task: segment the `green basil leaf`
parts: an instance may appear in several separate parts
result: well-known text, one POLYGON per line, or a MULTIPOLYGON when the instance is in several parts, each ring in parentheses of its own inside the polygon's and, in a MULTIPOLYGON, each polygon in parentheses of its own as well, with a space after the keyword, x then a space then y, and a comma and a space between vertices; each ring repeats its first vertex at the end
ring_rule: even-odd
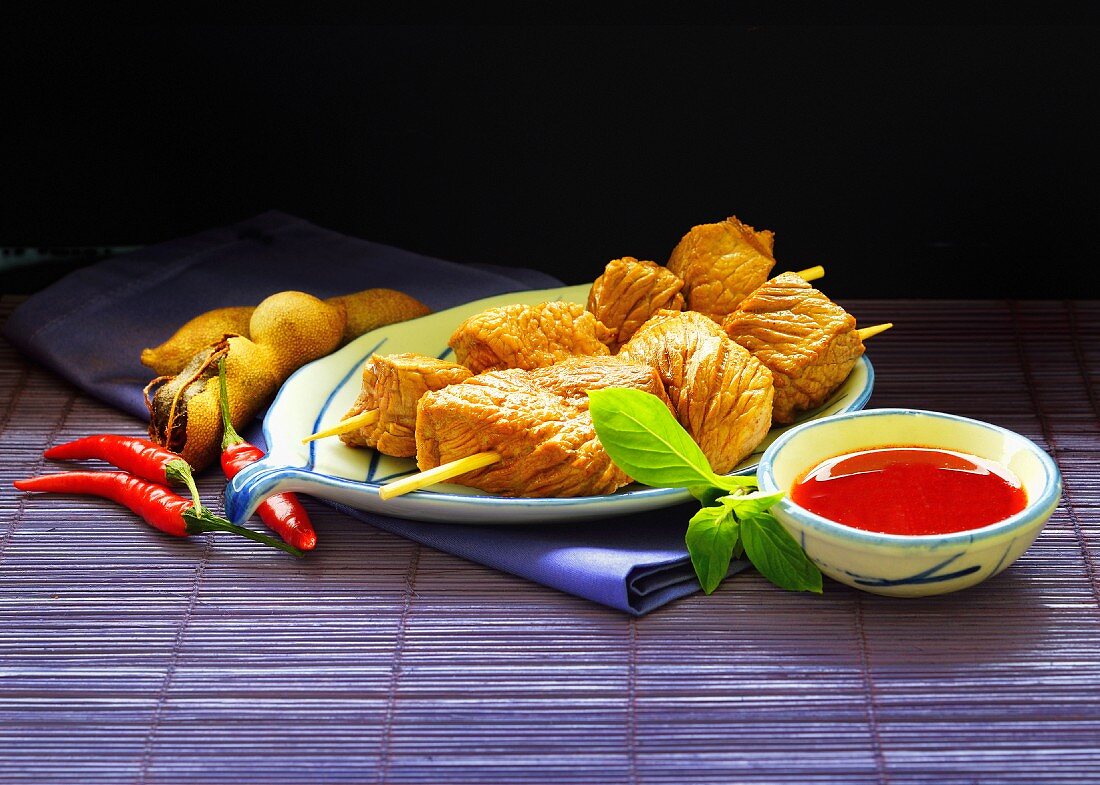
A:
POLYGON ((739 537, 739 525, 736 518, 729 509, 723 506, 701 508, 689 522, 685 540, 696 574, 705 593, 710 595, 726 576, 733 553, 739 537))
POLYGON ((745 494, 733 494, 720 497, 717 501, 733 510, 738 517, 743 519, 748 516, 765 514, 771 507, 783 497, 783 492, 764 494, 760 492, 745 494))
POLYGON ((702 507, 710 507, 715 505, 722 496, 726 495, 727 490, 713 486, 706 485, 704 486, 695 486, 688 488, 689 492, 693 495, 702 507))
POLYGON ((765 513, 740 515, 742 541, 749 559, 760 573, 775 585, 788 590, 822 593, 822 577, 820 571, 806 555, 799 544, 772 515, 765 513))
POLYGON ((676 420, 663 402, 654 395, 640 390, 621 388, 589 390, 590 411, 597 435, 612 460, 635 481, 654 487, 693 488, 704 486, 721 486, 721 479, 711 469, 703 452, 676 420))

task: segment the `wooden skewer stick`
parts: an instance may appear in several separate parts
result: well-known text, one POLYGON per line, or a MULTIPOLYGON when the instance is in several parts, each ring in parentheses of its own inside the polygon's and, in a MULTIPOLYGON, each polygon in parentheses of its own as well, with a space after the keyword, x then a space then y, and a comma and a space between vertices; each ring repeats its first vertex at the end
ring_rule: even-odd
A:
POLYGON ((893 323, 885 323, 871 326, 857 330, 857 332, 861 340, 866 340, 892 327, 893 323))
POLYGON ((422 472, 395 480, 380 487, 379 497, 385 500, 446 481, 464 473, 485 467, 502 460, 502 456, 495 452, 483 452, 452 461, 422 472))
POLYGON ((306 444, 317 439, 349 432, 372 424, 379 419, 379 409, 369 409, 361 413, 341 421, 331 428, 317 432, 302 439, 302 444, 306 444))
POLYGON ((822 278, 825 274, 824 267, 819 265, 799 271, 796 274, 808 282, 822 278))

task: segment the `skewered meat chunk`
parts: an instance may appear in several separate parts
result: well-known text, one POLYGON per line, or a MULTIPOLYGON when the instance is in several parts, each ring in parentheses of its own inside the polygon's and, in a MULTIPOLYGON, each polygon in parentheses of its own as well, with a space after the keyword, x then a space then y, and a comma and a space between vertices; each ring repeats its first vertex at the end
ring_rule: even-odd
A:
POLYGON ((399 457, 411 457, 416 454, 415 429, 417 403, 424 393, 464 381, 472 375, 469 369, 459 364, 412 353, 402 353, 387 355, 372 355, 365 364, 362 375, 363 385, 359 396, 343 420, 371 409, 379 412, 377 421, 354 431, 341 434, 340 438, 349 446, 373 448, 384 454, 399 457))
POLYGON ((758 231, 732 216, 721 222, 698 225, 685 234, 672 252, 666 267, 684 281, 684 293, 689 309, 703 313, 718 322, 735 309, 743 298, 766 281, 775 263, 773 256, 774 234, 768 230, 758 231))
POLYGON ((647 363, 658 371, 678 421, 699 445, 715 473, 727 473, 754 450, 766 436, 771 424, 773 391, 772 373, 747 351, 729 339, 717 324, 700 313, 661 311, 641 327, 616 356, 647 363))
POLYGON ((532 372, 532 378, 539 387, 560 396, 570 404, 587 412, 589 405, 587 391, 612 388, 628 388, 641 390, 655 395, 671 407, 662 383, 654 368, 640 362, 621 357, 572 357, 548 367, 532 372))
POLYGON ((742 302, 738 310, 730 314, 723 323, 723 328, 732 339, 748 350, 772 371, 776 388, 773 418, 780 423, 792 423, 801 412, 820 407, 847 377, 865 349, 856 328, 856 320, 842 308, 794 273, 784 273, 765 283, 742 302))
POLYGON ((615 357, 574 357, 552 366, 534 370, 510 369, 483 373, 457 384, 424 395, 419 403, 416 431, 418 467, 425 470, 485 451, 494 451, 503 457, 498 463, 461 475, 453 481, 505 496, 560 497, 609 494, 632 480, 612 462, 597 437, 588 408, 586 390, 613 387, 641 389, 667 400, 658 375, 652 368, 615 357))
POLYGON ((652 365, 657 369, 671 401, 675 406, 681 394, 681 384, 685 377, 685 368, 688 359, 707 337, 727 337, 719 325, 709 318, 695 311, 682 311, 662 310, 653 315, 615 355, 652 365))
POLYGON ((533 305, 515 304, 489 309, 466 319, 450 337, 449 346, 454 350, 457 361, 476 374, 486 371, 513 368, 529 370, 549 365, 572 356, 605 356, 610 354, 606 341, 610 340, 611 332, 579 303, 550 301, 533 305))
POLYGON ((668 269, 650 261, 641 261, 633 257, 623 257, 609 262, 604 271, 594 282, 589 293, 587 308, 596 318, 613 332, 609 346, 613 354, 651 316, 659 310, 682 310, 685 301, 681 292, 684 282, 668 269))

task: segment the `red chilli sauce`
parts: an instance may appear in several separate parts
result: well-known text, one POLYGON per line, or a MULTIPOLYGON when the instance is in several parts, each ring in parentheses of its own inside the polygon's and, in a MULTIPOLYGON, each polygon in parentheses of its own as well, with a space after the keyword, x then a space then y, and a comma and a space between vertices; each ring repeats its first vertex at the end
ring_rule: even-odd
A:
POLYGON ((975 529, 1003 520, 1024 509, 1028 497, 1019 479, 1004 465, 972 455, 939 449, 907 446, 879 448, 844 454, 823 461, 795 481, 790 497, 793 502, 825 518, 868 531, 901 535, 943 534, 975 529))

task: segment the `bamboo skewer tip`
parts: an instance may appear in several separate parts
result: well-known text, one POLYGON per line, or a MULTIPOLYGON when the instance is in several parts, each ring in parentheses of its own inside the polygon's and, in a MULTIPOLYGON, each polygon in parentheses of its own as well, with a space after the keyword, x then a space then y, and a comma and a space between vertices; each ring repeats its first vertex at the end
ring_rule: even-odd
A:
POLYGON ((824 267, 820 265, 817 265, 812 267, 797 271, 797 275, 807 282, 817 280, 824 277, 825 273, 824 267))
POLYGON ((858 328, 857 332, 861 340, 865 340, 889 329, 894 325, 891 323, 884 323, 859 329, 858 328))
POLYGON ((312 441, 330 436, 337 435, 353 431, 371 424, 377 421, 379 417, 379 409, 369 409, 359 414, 343 420, 332 427, 312 434, 302 439, 302 444, 307 444, 312 441))
POLYGON ((502 456, 495 452, 482 452, 442 464, 436 467, 386 483, 379 488, 379 498, 385 500, 449 480, 462 474, 488 466, 501 460, 502 456))

